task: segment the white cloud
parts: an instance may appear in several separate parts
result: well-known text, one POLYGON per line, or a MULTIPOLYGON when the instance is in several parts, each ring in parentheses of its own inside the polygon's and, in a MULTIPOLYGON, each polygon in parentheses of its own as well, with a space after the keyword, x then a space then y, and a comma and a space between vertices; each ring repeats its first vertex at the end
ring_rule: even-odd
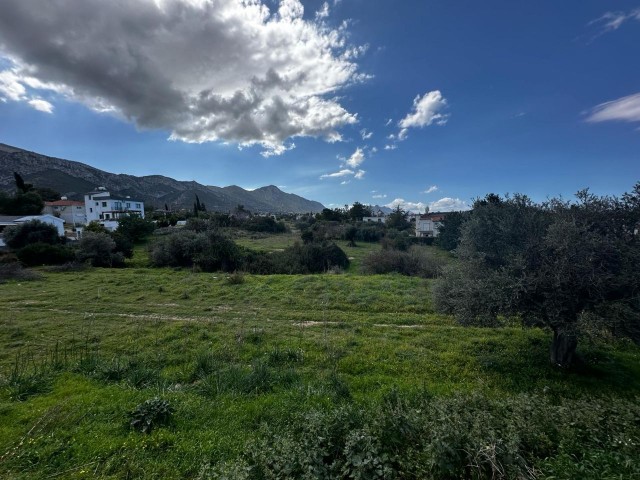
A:
POLYGON ((397 147, 397 145, 395 144, 389 144, 384 146, 384 150, 395 150, 397 147))
POLYGON ((48 113, 52 113, 53 111, 53 105, 47 101, 46 101, 42 99, 37 99, 36 98, 29 100, 27 103, 33 107, 35 109, 42 112, 48 113))
POLYGON ((317 11, 315 15, 316 19, 321 19, 325 18, 329 16, 329 4, 326 2, 324 2, 320 9, 320 10, 317 11))
POLYGON ((431 185, 433 186, 429 186, 423 193, 428 194, 438 191, 438 189, 437 185, 431 185))
POLYGON ((361 148, 357 148, 355 152, 350 156, 348 160, 345 161, 346 165, 352 168, 356 168, 361 165, 364 161, 365 160, 365 156, 364 152, 361 148))
POLYGON ((170 130, 170 139, 197 143, 210 141, 229 142, 244 146, 261 145, 267 154, 279 154, 294 146, 287 140, 301 136, 316 137, 331 141, 341 141, 340 128, 357 122, 357 116, 343 108, 337 95, 344 87, 366 80, 353 59, 367 49, 347 44, 346 24, 332 30, 323 21, 305 20, 303 4, 298 0, 280 0, 275 11, 270 10, 265 0, 130 0, 126 2, 58 0, 54 2, 35 0, 4 0, 0 17, 0 60, 10 64, 0 75, 0 96, 11 100, 27 102, 39 98, 29 93, 29 88, 47 89, 61 97, 80 102, 99 112, 109 112, 142 128, 170 130))
POLYGON ((342 169, 334 173, 324 174, 320 176, 320 179, 344 177, 344 176, 353 175, 355 179, 363 179, 366 171, 358 168, 365 160, 365 154, 363 149, 358 147, 352 155, 347 159, 339 155, 336 157, 344 163, 341 165, 342 169))
POLYGON ((586 120, 588 122, 619 121, 636 122, 640 122, 640 93, 636 93, 619 99, 603 103, 598 105, 591 110, 586 120))
POLYGON ((600 31, 596 36, 597 37, 605 33, 617 30, 619 28, 625 23, 630 20, 635 20, 640 21, 640 8, 631 11, 627 13, 619 11, 605 13, 600 17, 588 23, 588 27, 594 25, 598 27, 600 31))
POLYGON ((444 197, 436 201, 428 203, 420 202, 413 202, 407 201, 402 198, 397 198, 385 206, 389 208, 395 208, 398 206, 404 210, 422 214, 428 206, 430 212, 442 212, 466 210, 470 209, 469 205, 464 201, 457 198, 444 197))
POLYGON ((447 101, 442 95, 440 91, 436 90, 427 93, 423 96, 416 96, 413 102, 413 111, 408 114, 399 123, 400 129, 429 126, 435 123, 438 125, 443 125, 448 121, 448 116, 439 112, 446 107, 447 101))
POLYGON ((386 121, 385 126, 388 126, 394 121, 390 118, 386 121))
POLYGON ((334 178, 343 177, 349 175, 353 175, 356 173, 352 170, 348 169, 342 169, 340 171, 328 174, 324 174, 320 176, 320 179, 329 178, 334 178))
POLYGON ((360 132, 363 141, 371 138, 373 136, 373 132, 367 131, 366 127, 364 130, 363 128, 360 132))
POLYGON ((460 211, 469 210, 470 206, 464 201, 458 198, 445 197, 440 199, 429 204, 430 211, 435 212, 439 211, 441 212, 456 211, 460 211))
POLYGON ((385 194, 376 194, 371 196, 373 197, 371 198, 378 199, 382 199, 387 197, 387 195, 385 194))
POLYGON ((375 147, 372 147, 370 151, 374 154, 378 152, 378 148, 374 146, 375 147))
POLYGON ((341 185, 345 185, 351 183, 351 181, 349 180, 345 180, 341 182, 341 185))

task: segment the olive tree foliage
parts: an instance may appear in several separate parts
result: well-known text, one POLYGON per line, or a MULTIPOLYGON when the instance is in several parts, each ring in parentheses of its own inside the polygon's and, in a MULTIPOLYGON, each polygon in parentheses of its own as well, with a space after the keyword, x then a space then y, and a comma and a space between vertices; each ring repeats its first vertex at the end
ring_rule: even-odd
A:
POLYGON ((573 364, 578 338, 586 325, 617 336, 625 336, 640 344, 640 237, 638 231, 640 223, 640 182, 632 192, 619 198, 594 196, 586 190, 578 192, 575 203, 556 199, 538 205, 522 194, 503 199, 494 197, 475 202, 473 213, 462 226, 460 243, 456 251, 459 261, 448 267, 434 289, 434 301, 440 311, 454 314, 462 324, 496 326, 505 318, 519 318, 525 326, 545 326, 553 332, 550 360, 555 365, 565 367, 573 364))

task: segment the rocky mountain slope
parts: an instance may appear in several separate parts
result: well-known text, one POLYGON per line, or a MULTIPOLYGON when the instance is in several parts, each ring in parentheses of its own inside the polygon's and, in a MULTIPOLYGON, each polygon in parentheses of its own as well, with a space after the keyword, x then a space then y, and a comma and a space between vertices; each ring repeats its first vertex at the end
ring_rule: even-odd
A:
POLYGON ((109 173, 79 162, 50 157, 0 143, 0 190, 12 193, 15 189, 13 172, 19 172, 25 181, 40 187, 49 187, 72 199, 82 199, 84 193, 91 191, 100 186, 117 195, 128 195, 133 198, 143 200, 147 205, 163 208, 166 203, 173 209, 183 208, 192 209, 196 194, 209 211, 227 212, 240 204, 252 212, 293 213, 318 212, 325 208, 319 202, 311 201, 297 195, 286 193, 272 185, 249 191, 237 186, 220 187, 203 185, 193 181, 179 181, 161 175, 139 176, 109 173))

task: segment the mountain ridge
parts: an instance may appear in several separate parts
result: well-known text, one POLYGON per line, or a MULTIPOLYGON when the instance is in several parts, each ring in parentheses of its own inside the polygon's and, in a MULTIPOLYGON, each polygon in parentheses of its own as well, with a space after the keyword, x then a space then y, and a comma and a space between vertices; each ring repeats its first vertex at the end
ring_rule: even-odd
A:
POLYGON ((239 204, 256 213, 295 213, 318 212, 325 208, 322 204, 294 194, 284 192, 274 185, 269 185, 253 190, 246 190, 236 185, 221 187, 201 184, 194 181, 181 181, 159 174, 140 176, 110 173, 80 162, 52 157, 5 144, 0 142, 0 190, 12 193, 15 189, 13 171, 19 172, 25 181, 40 187, 52 188, 71 199, 81 199, 84 194, 98 187, 104 187, 116 195, 128 195, 143 201, 148 205, 163 209, 165 204, 173 209, 192 209, 196 194, 209 211, 229 212, 239 204))

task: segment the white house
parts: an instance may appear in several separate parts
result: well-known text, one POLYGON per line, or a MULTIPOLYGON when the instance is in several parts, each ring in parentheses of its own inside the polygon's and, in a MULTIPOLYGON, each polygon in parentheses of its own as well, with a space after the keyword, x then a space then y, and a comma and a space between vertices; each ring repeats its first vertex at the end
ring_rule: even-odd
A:
POLYGON ((68 200, 65 196, 59 200, 51 202, 46 202, 42 213, 53 215, 62 218, 67 225, 75 226, 78 225, 85 225, 87 222, 85 206, 84 202, 68 200))
POLYGON ((94 221, 98 221, 107 228, 112 229, 117 226, 117 221, 121 216, 130 215, 137 215, 144 219, 144 203, 139 200, 134 200, 129 197, 119 197, 113 196, 105 189, 101 187, 96 191, 90 192, 86 194, 84 203, 86 212, 86 217, 87 223, 94 221))
POLYGON ((417 237, 437 237, 439 228, 442 224, 442 222, 445 218, 445 214, 439 213, 427 213, 419 216, 416 220, 415 232, 417 237))

